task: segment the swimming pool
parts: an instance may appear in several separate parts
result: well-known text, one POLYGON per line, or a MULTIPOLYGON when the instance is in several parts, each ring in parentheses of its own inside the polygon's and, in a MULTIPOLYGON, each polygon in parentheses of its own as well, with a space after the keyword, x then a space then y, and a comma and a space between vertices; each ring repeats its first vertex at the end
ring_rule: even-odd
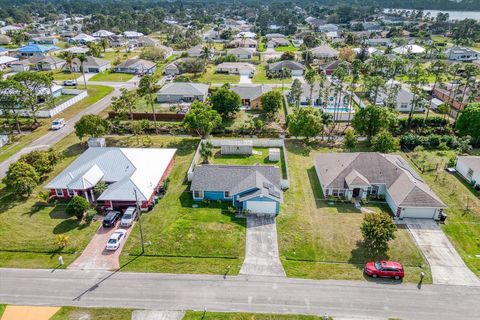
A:
POLYGON ((352 112, 353 114, 354 110, 353 109, 346 107, 340 107, 334 108, 330 107, 328 108, 322 108, 323 111, 327 113, 338 113, 338 112, 342 113, 347 113, 352 112))

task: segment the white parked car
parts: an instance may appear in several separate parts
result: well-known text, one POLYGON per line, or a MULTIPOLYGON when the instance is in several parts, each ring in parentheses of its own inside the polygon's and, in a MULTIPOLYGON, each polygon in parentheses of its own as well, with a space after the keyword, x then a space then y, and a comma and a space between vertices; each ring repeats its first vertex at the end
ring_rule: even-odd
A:
POLYGON ((75 86, 77 85, 77 81, 75 80, 65 80, 63 83, 64 86, 75 86))
POLYGON ((130 227, 133 223, 137 217, 137 211, 135 207, 128 207, 125 211, 123 215, 120 223, 122 227, 130 227))
POLYGON ((123 229, 118 229, 111 235, 108 241, 106 246, 106 250, 109 250, 114 251, 118 249, 121 243, 125 237, 127 231, 123 229))
POLYGON ((58 130, 64 127, 65 125, 65 120, 63 118, 59 118, 52 121, 51 128, 53 130, 58 130))
POLYGON ((172 75, 166 75, 165 77, 165 81, 172 81, 174 78, 174 76, 172 75))

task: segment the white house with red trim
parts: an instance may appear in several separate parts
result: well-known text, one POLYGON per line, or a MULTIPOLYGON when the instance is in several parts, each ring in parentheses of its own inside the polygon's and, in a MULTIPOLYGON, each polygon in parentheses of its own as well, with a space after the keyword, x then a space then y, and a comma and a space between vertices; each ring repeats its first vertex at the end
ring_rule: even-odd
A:
POLYGON ((153 204, 155 196, 167 177, 173 165, 176 149, 150 148, 136 148, 94 147, 88 149, 62 172, 44 187, 50 190, 52 196, 64 199, 68 199, 76 195, 84 196, 90 203, 96 201, 102 203, 105 209, 119 209, 136 205, 135 190, 141 210, 147 210, 153 204), (101 182, 105 182, 109 187, 96 199, 94 193, 94 187, 101 182))

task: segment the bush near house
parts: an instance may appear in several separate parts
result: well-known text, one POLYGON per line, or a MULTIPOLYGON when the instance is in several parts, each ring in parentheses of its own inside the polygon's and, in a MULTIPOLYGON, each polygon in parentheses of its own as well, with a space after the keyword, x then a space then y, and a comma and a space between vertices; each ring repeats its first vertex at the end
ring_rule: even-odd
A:
POLYGON ((78 220, 82 220, 84 216, 86 211, 90 208, 90 205, 88 201, 84 198, 80 196, 74 196, 70 201, 67 206, 66 209, 66 213, 72 216, 76 216, 78 220))

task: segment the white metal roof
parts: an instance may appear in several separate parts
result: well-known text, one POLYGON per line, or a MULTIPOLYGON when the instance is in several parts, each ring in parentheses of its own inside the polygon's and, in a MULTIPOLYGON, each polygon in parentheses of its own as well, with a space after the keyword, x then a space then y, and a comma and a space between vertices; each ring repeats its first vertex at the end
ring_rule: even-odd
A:
POLYGON ((107 182, 109 185, 107 190, 101 194, 98 200, 126 201, 135 201, 133 189, 137 190, 138 201, 148 200, 167 169, 176 152, 176 149, 144 148, 122 148, 106 147, 104 148, 89 148, 62 172, 44 187, 48 189, 67 189, 82 190, 90 188, 100 181, 107 182), (103 174, 100 179, 101 172, 103 174))

